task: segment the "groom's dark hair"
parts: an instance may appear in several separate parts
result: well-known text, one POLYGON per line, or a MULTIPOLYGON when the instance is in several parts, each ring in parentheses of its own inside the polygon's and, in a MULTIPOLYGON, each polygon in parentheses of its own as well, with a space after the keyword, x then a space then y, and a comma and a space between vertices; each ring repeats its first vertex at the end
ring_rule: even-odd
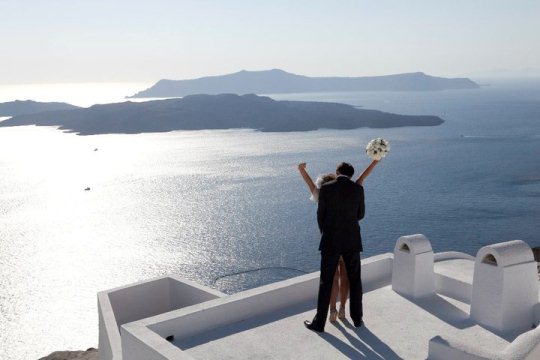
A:
POLYGON ((346 162, 343 162, 339 164, 336 170, 339 174, 344 175, 350 177, 352 177, 354 173, 354 167, 350 164, 346 162))

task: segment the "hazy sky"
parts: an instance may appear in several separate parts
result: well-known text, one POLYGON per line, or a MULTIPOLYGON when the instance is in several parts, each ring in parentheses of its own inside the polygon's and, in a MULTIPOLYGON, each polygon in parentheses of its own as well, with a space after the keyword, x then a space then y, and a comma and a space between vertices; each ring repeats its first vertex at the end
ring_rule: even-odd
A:
POLYGON ((253 70, 279 68, 296 73, 315 76, 335 75, 342 76, 374 75, 418 71, 444 76, 458 76, 500 68, 517 69, 540 66, 540 0, 337 0, 329 1, 307 0, 175 0, 130 1, 110 0, 0 0, 0 84, 79 81, 153 81, 162 78, 179 79, 234 72, 242 69, 253 70))

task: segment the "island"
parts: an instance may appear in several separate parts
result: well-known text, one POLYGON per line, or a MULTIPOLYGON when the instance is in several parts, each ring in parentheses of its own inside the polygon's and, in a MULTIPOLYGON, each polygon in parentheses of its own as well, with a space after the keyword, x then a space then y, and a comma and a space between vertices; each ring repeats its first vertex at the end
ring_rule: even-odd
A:
POLYGON ((328 92, 364 91, 432 91, 454 89, 478 89, 480 85, 466 78, 446 78, 430 76, 422 72, 409 73, 383 76, 357 77, 310 77, 289 73, 279 69, 260 71, 242 71, 226 75, 205 77, 187 80, 161 80, 148 89, 139 92, 130 98, 180 97, 195 94, 211 94, 228 93, 245 94, 249 93, 262 94, 328 92))
POLYGON ((192 95, 177 99, 156 100, 143 102, 128 102, 98 105, 80 109, 51 111, 40 113, 15 116, 0 123, 0 127, 29 125, 46 126, 56 126, 62 130, 84 135, 120 133, 130 134, 152 132, 167 132, 177 130, 228 129, 245 128, 268 132, 309 131, 325 128, 330 129, 381 128, 412 126, 434 126, 442 124, 443 120, 436 116, 425 116, 401 115, 372 110, 360 109, 350 105, 336 103, 293 101, 277 101, 265 96, 226 94, 218 95, 192 95))
POLYGON ((0 103, 0 116, 14 116, 28 114, 38 113, 47 111, 66 110, 76 109, 80 107, 78 107, 67 103, 59 102, 40 102, 29 100, 17 100, 15 101, 0 103))

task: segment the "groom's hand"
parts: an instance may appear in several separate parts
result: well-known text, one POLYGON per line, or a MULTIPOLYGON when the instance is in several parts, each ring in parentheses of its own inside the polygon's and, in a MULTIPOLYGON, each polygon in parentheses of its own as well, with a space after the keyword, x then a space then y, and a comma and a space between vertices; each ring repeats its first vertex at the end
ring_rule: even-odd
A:
POLYGON ((301 170, 305 170, 305 169, 307 165, 304 161, 303 163, 301 163, 298 165, 298 169, 301 170))

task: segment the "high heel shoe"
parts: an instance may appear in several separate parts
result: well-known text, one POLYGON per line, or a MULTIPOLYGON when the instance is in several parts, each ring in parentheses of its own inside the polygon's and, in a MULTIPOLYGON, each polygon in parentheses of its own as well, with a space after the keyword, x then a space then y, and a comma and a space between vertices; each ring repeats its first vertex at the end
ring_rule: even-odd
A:
POLYGON ((340 306, 339 313, 338 312, 338 317, 340 320, 344 320, 345 318, 345 308, 342 306, 340 306))
POLYGON ((335 307, 333 308, 331 308, 330 311, 329 321, 331 322, 335 322, 337 320, 336 318, 338 313, 335 307))

